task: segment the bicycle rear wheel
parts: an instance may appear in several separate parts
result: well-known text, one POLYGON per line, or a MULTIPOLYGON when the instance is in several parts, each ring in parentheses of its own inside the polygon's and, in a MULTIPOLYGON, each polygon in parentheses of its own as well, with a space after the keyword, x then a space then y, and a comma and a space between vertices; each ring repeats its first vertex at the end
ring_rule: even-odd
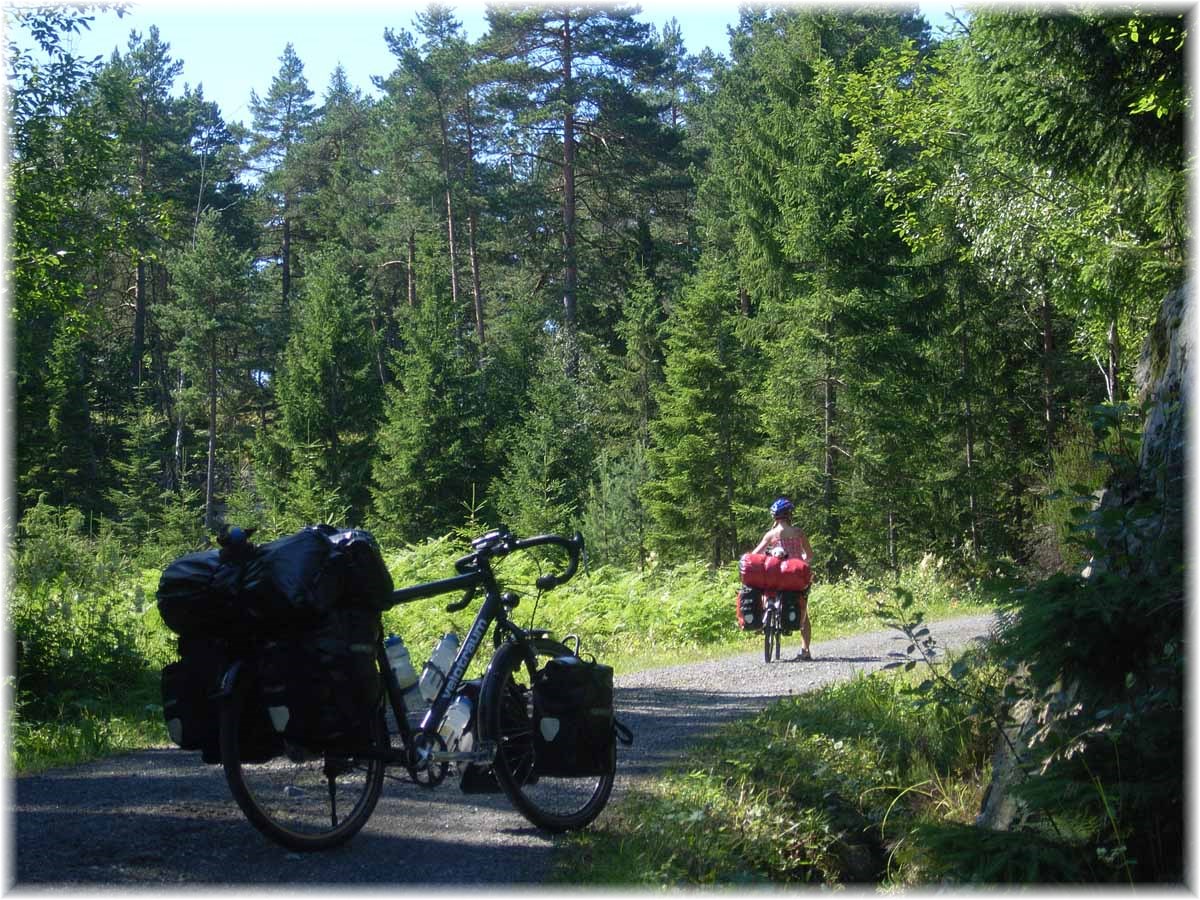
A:
MULTIPOLYGON (((359 831, 372 814, 381 793, 385 763, 345 750, 307 749, 285 744, 274 734, 259 699, 257 679, 243 673, 221 709, 220 742, 223 768, 232 794, 248 820, 266 836, 289 849, 314 852, 342 844, 359 831), (274 746, 264 749, 263 730, 274 739, 274 746)), ((384 713, 380 707, 363 734, 363 749, 387 747, 388 741, 384 713)))
POLYGON ((486 736, 495 741, 497 748, 493 766, 497 780, 516 809, 535 825, 552 833, 583 828, 595 819, 607 804, 615 778, 613 774, 572 778, 551 777, 534 773, 533 708, 531 685, 534 673, 549 659, 572 654, 568 647, 548 639, 535 638, 528 643, 534 653, 534 660, 527 659, 522 646, 515 643, 505 644, 497 651, 484 684, 481 703, 486 722, 486 736))

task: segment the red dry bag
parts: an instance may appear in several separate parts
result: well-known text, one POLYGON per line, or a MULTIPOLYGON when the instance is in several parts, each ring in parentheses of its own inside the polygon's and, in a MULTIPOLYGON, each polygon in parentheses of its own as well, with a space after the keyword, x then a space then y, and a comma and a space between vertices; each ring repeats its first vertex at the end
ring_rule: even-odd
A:
POLYGON ((749 553, 742 556, 739 565, 741 582, 745 585, 763 590, 780 591, 802 591, 807 589, 811 581, 811 573, 807 562, 798 558, 781 559, 767 554, 757 554, 749 553))

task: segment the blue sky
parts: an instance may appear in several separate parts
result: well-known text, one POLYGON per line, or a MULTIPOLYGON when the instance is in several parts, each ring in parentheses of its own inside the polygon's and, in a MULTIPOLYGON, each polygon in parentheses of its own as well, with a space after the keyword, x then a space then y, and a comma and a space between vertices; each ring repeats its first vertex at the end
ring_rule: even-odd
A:
MULTIPOLYGON (((384 28, 412 30, 413 15, 427 4, 403 0, 386 4, 365 0, 315 4, 261 0, 238 3, 227 0, 212 0, 204 4, 157 1, 138 3, 120 19, 112 12, 97 13, 90 32, 75 40, 72 49, 82 55, 110 55, 114 48, 125 50, 130 30, 146 33, 151 25, 158 25, 161 39, 170 45, 172 57, 185 65, 176 86, 203 84, 206 99, 217 102, 226 121, 249 121, 248 103, 251 89, 264 96, 279 68, 279 58, 290 41, 304 64, 307 81, 319 101, 323 96, 334 68, 341 63, 351 84, 367 93, 372 90, 371 77, 389 75, 394 61, 383 40, 384 28)), ((641 4, 641 19, 660 28, 672 18, 679 20, 688 51, 696 53, 706 46, 722 54, 728 53, 727 29, 738 21, 738 2, 683 2, 679 0, 648 0, 641 4)), ((484 0, 450 1, 470 38, 479 37, 485 29, 484 0)), ((933 24, 940 24, 949 3, 921 3, 921 9, 933 24)))

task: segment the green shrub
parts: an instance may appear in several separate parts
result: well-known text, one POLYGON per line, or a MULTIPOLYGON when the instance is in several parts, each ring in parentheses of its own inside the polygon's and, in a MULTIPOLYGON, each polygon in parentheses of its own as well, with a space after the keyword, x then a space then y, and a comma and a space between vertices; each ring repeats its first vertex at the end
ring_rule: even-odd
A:
POLYGON ((21 522, 17 540, 10 557, 9 619, 15 643, 16 688, 32 716, 56 715, 64 702, 112 696, 138 683, 147 667, 146 651, 156 642, 146 634, 156 627, 143 621, 154 605, 130 571, 129 562, 115 541, 89 535, 83 517, 73 510, 63 510, 41 503, 29 510, 21 522))
POLYGON ((967 715, 934 716, 912 701, 912 679, 875 675, 775 703, 756 716, 725 727, 693 750, 661 780, 639 787, 616 804, 601 824, 573 837, 556 881, 613 885, 771 884, 903 881, 909 872, 894 867, 895 850, 908 846, 919 822, 970 822, 982 795, 979 772, 985 768, 991 741, 967 715))
MULTIPOLYGON (((584 650, 613 663, 625 659, 644 665, 665 664, 685 655, 744 645, 748 638, 735 626, 734 601, 739 585, 736 564, 715 571, 701 562, 670 567, 653 565, 638 573, 602 565, 582 572, 567 584, 538 597, 534 582, 541 572, 560 570, 565 563, 561 551, 548 550, 536 554, 514 554, 497 563, 501 584, 522 596, 513 618, 520 626, 550 629, 557 636, 580 635, 584 650)), ((816 582, 810 592, 810 607, 815 641, 876 627, 871 580, 853 573, 836 583, 816 582)), ((454 615, 441 612, 452 597, 424 599, 384 613, 385 627, 403 636, 417 662, 422 661, 446 629, 464 636, 478 609, 477 603, 454 615)), ((949 565, 931 556, 901 572, 899 580, 939 616, 984 608, 991 600, 977 585, 963 584, 951 577, 949 565)), ((397 587, 448 577, 453 574, 452 561, 468 550, 466 535, 448 535, 385 554, 397 587)))

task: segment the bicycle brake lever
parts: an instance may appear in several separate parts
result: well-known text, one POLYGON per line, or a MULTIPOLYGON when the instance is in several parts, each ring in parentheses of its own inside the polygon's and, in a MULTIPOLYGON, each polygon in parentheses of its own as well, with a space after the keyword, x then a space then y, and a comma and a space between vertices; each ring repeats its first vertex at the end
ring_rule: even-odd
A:
POLYGON ((472 600, 476 592, 476 588, 472 588, 465 592, 461 600, 447 605, 444 610, 448 613, 459 612, 466 607, 472 600))

